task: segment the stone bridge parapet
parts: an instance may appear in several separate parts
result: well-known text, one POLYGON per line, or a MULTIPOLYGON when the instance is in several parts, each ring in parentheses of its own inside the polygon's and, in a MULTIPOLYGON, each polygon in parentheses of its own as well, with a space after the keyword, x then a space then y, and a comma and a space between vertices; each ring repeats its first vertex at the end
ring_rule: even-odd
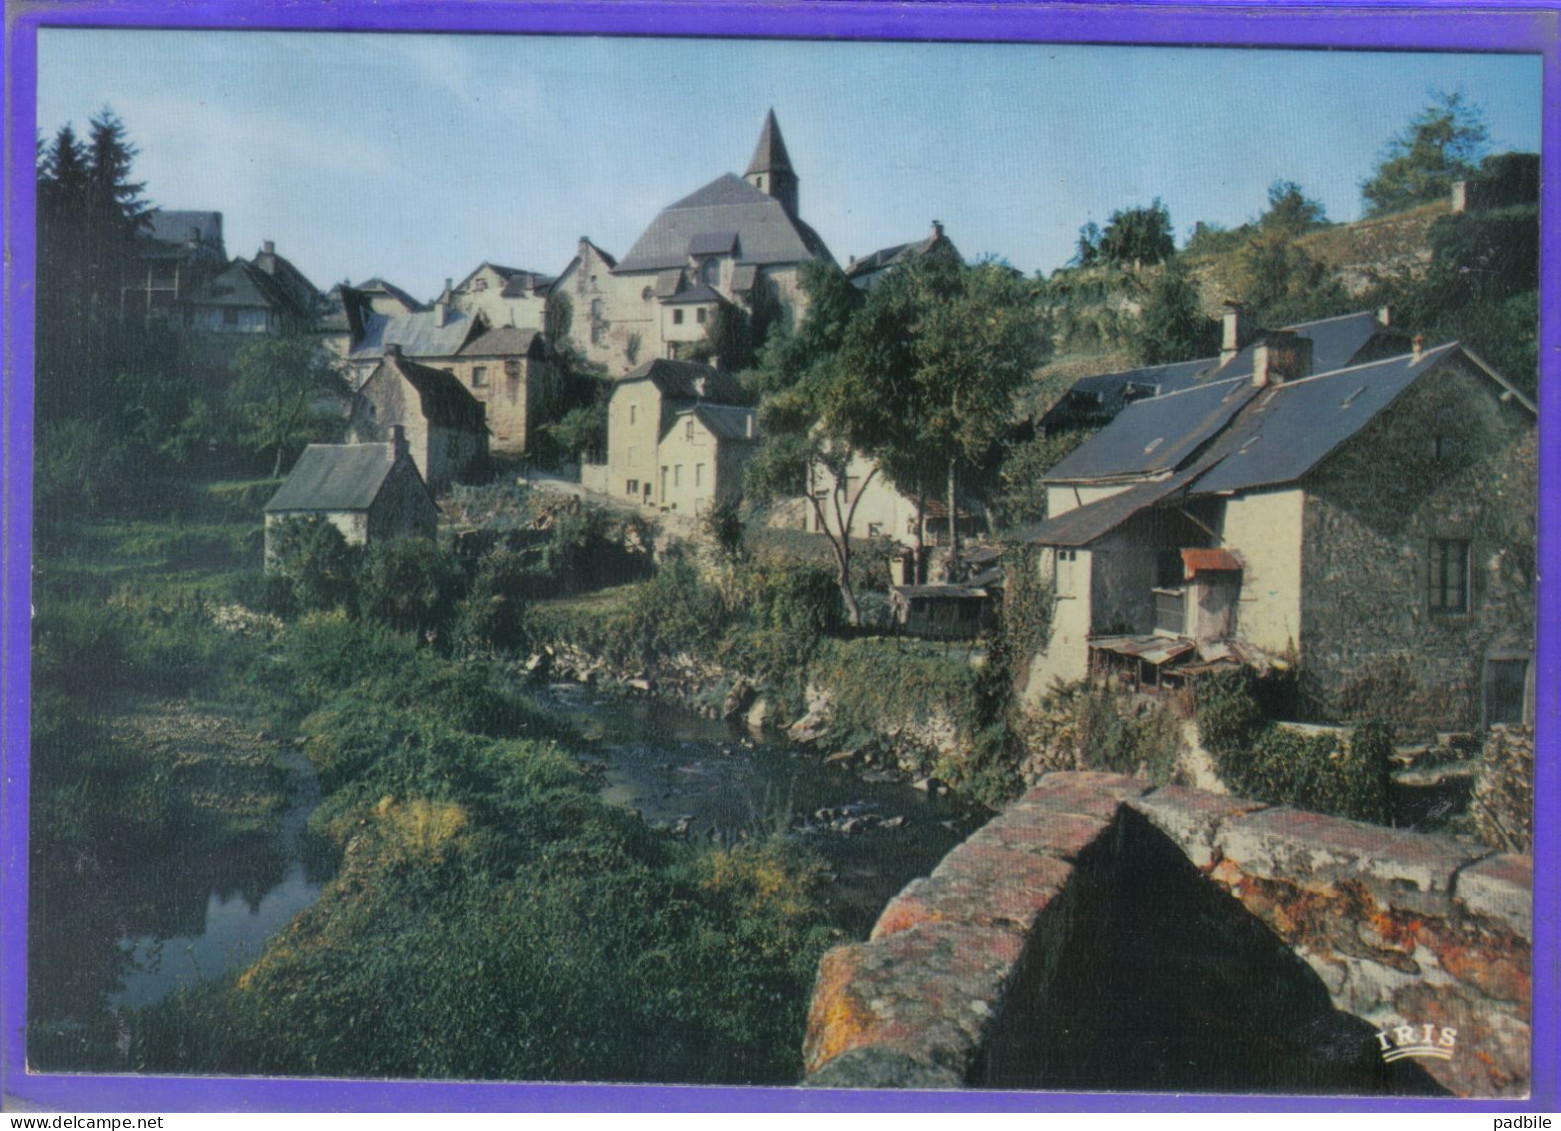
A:
POLYGON ((807 1085, 833 1087, 993 1087, 1241 1086, 1320 1091, 1437 1091, 1463 1096, 1522 1096, 1529 1081, 1532 860, 1447 838, 1407 832, 1112 774, 1051 773, 889 903, 867 941, 832 949, 820 962, 804 1048, 807 1085), (1221 1010, 1257 1078, 1242 1077, 1222 1050, 1189 1047, 1216 1039, 1221 1010), (1181 1022, 1154 1039, 1119 1016, 1153 1014, 1162 995, 1181 1022), (1148 982, 1117 973, 1123 959, 1152 972, 1148 982), (1299 1065, 1293 1077, 1263 1074, 1287 1056, 1299 1065), (1120 1015, 1095 1035, 1103 1053, 1081 1052, 1109 1013, 1120 1015), (1178 1061, 1201 1075, 1189 1082, 1174 1076, 1178 1061), (1147 1076, 1112 1076, 1124 1066, 1147 1076))

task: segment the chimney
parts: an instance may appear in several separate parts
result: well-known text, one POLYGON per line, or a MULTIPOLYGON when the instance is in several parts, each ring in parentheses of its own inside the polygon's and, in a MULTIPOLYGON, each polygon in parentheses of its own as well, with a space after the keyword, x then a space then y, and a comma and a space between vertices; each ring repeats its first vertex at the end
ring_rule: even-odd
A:
POLYGON ((1422 359, 1426 340, 1424 334, 1416 334, 1412 339, 1412 362, 1418 364, 1422 359))
POLYGON ((1393 309, 1391 305, 1384 305, 1379 308, 1377 312, 1376 319, 1380 326, 1384 328, 1388 328, 1392 326, 1392 311, 1393 309))
POLYGON ((1282 384, 1286 381, 1297 380, 1310 375, 1313 361, 1313 344, 1311 340, 1288 330, 1268 333, 1254 351, 1252 384, 1257 387, 1282 384))
POLYGON ((398 461, 402 458, 409 455, 409 445, 405 433, 404 425, 397 424, 391 426, 391 454, 393 463, 398 461))
POLYGON ((1224 364, 1231 360, 1248 343, 1250 336, 1250 327, 1247 322, 1245 305, 1232 300, 1226 300, 1223 304, 1222 339, 1220 363, 1224 364))
POLYGON ((934 241, 941 239, 944 232, 942 221, 934 219, 931 224, 932 230, 932 237, 934 241))
POLYGON ((263 241, 263 253, 266 255, 275 255, 275 247, 274 240, 267 240, 263 241))

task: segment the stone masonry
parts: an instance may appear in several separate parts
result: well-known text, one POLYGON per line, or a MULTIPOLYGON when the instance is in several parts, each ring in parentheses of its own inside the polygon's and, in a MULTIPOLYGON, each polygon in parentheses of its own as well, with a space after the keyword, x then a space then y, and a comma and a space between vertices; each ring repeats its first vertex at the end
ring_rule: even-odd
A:
MULTIPOLYGON (((941 1088, 985 1086, 1045 1078, 993 1069, 1029 1055, 1013 1045, 1044 1047, 1049 1003, 1068 993, 1065 951, 1087 935, 1104 899, 1121 898, 1110 873, 1137 868, 1157 851, 1177 860, 1202 907, 1229 908, 1232 940, 1242 933, 1295 959, 1296 991, 1334 1009, 1358 1061, 1374 1063, 1399 1026, 1430 1027, 1451 1057, 1414 1059, 1425 1085, 1463 1096, 1524 1095, 1529 1077, 1532 860, 1444 838, 1401 831, 1109 774, 1054 772, 947 856, 930 876, 913 881, 885 908, 868 941, 834 948, 820 962, 804 1047, 809 1086, 941 1088)), ((1156 935, 1185 929, 1180 923, 1152 925, 1156 935)))

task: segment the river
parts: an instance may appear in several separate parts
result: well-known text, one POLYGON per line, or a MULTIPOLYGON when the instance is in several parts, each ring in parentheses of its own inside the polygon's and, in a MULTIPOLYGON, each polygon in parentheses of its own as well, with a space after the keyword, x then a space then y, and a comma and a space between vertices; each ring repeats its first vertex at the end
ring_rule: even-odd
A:
MULTIPOLYGON (((571 720, 588 738, 579 757, 600 778, 603 797, 680 836, 730 843, 783 828, 816 848, 828 869, 824 901, 836 923, 851 934, 865 936, 884 904, 910 879, 925 873, 982 819, 959 802, 920 791, 885 774, 863 774, 824 763, 821 753, 653 700, 608 695, 574 685, 555 685, 536 692, 541 704, 571 720)), ((269 939, 316 899, 330 875, 330 855, 306 830, 319 798, 318 782, 302 753, 289 749, 283 756, 290 779, 290 801, 271 835, 250 835, 218 843, 119 844, 110 858, 86 872, 62 866, 38 870, 32 913, 34 1016, 52 1049, 69 1061, 77 1033, 92 1020, 155 1003, 179 987, 243 968, 257 959, 269 939)))

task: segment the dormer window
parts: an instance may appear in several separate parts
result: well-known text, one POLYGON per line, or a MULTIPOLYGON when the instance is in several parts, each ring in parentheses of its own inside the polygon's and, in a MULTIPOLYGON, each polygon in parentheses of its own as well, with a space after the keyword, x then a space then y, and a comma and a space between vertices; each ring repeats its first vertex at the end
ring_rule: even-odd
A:
POLYGON ((1456 442, 1452 437, 1444 435, 1434 435, 1432 439, 1432 453, 1433 459, 1439 462, 1454 458, 1457 449, 1456 442))
POLYGON ((701 267, 701 280, 704 284, 713 287, 719 283, 720 263, 718 259, 711 258, 705 261, 701 267))
POLYGON ((487 279, 479 278, 473 281, 472 287, 473 291, 483 291, 487 289, 487 279))

